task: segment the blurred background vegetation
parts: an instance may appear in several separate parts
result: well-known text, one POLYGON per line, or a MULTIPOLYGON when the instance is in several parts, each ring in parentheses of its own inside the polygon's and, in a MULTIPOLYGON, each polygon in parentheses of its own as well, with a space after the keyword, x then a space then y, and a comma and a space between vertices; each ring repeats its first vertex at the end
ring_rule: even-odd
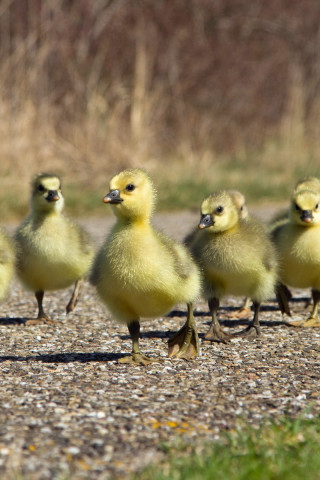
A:
POLYGON ((320 175, 320 2, 314 0, 109 0, 0 0, 0 202, 2 219, 17 218, 27 212, 30 177, 38 171, 58 172, 63 178, 65 196, 70 209, 77 214, 105 214, 106 209, 101 207, 101 199, 108 189, 109 177, 123 168, 139 166, 147 169, 158 184, 160 205, 164 208, 197 208, 203 197, 214 188, 238 188, 247 195, 249 202, 285 200, 297 178, 306 175, 320 175))

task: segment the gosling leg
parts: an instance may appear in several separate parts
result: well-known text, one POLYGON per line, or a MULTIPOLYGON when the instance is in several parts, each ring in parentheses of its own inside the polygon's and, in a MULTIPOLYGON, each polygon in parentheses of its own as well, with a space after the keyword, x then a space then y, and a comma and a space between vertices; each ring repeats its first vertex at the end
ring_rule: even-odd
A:
POLYGON ((250 337, 254 338, 259 336, 261 335, 259 317, 260 306, 260 302, 255 302, 254 300, 253 304, 254 308, 254 316, 252 322, 246 329, 235 334, 235 336, 239 336, 250 337))
POLYGON ((67 314, 73 311, 77 303, 78 298, 81 288, 83 284, 83 280, 82 279, 78 279, 75 283, 73 292, 69 302, 66 308, 66 312, 67 314))
POLYGON ((44 291, 37 291, 39 292, 35 292, 35 294, 38 306, 38 315, 36 319, 31 319, 26 321, 25 325, 39 325, 47 323, 48 324, 57 324, 58 322, 49 318, 44 311, 43 307, 43 303, 44 291))
POLYGON ((122 363, 140 365, 147 365, 160 360, 156 359, 151 359, 144 355, 140 351, 139 343, 140 333, 140 325, 139 321, 132 321, 128 326, 128 328, 132 342, 132 351, 131 355, 118 359, 118 363, 122 363))
POLYGON ((278 283, 276 287, 276 296, 279 306, 282 315, 286 314, 290 317, 291 317, 291 313, 290 308, 288 302, 291 298, 292 297, 291 293, 287 287, 283 284, 282 283, 278 283))
POLYGON ((168 344, 168 357, 182 358, 188 360, 193 358, 197 356, 200 352, 200 348, 197 328, 196 323, 194 319, 193 312, 193 306, 190 302, 187 306, 188 310, 187 319, 183 327, 175 334, 169 339, 168 344))
POLYGON ((208 303, 209 309, 212 319, 209 329, 205 335, 205 340, 216 342, 225 343, 229 343, 231 335, 225 332, 221 327, 219 321, 217 317, 217 312, 219 308, 219 298, 209 298, 208 303))

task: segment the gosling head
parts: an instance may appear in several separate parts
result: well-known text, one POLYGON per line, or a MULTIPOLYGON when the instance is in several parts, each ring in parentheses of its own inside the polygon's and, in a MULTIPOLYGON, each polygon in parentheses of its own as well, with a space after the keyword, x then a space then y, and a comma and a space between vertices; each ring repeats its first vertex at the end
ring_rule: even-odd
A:
POLYGON ((152 213, 156 195, 152 180, 146 172, 140 169, 129 169, 121 172, 113 177, 110 182, 110 192, 104 197, 103 201, 111 205, 116 216, 122 218, 129 220, 145 219, 145 220, 149 219, 152 213))
POLYGON ((300 190, 293 195, 291 203, 290 212, 290 216, 293 223, 306 227, 316 225, 320 225, 320 192, 318 193, 311 190, 300 190))
POLYGON ((312 190, 315 192, 320 192, 320 181, 317 177, 313 177, 309 176, 310 177, 305 177, 301 179, 297 182, 295 186, 294 191, 296 194, 298 191, 307 190, 312 190))
POLYGON ((61 182, 60 178, 56 175, 52 174, 40 173, 35 176, 32 181, 31 186, 31 207, 33 211, 45 213, 52 212, 59 212, 63 209, 64 203, 64 199, 62 195, 61 188, 61 182))
POLYGON ((214 233, 226 231, 234 227, 238 222, 240 217, 240 213, 231 196, 227 191, 219 191, 209 196, 202 202, 201 209, 201 218, 198 227, 200 229, 207 229, 211 232, 214 233))

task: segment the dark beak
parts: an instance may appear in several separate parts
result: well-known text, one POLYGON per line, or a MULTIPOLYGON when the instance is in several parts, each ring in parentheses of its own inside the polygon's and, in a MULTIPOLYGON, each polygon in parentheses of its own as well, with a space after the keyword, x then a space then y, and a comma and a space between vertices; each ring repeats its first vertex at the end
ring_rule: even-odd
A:
POLYGON ((202 215, 201 218, 200 222, 198 226, 199 229, 203 229, 214 225, 214 222, 210 214, 205 214, 207 215, 202 215))
POLYGON ((313 222, 311 221, 313 220, 312 211, 310 210, 303 210, 301 215, 300 218, 303 221, 307 223, 313 222))
POLYGON ((122 202, 123 200, 120 196, 120 191, 116 189, 115 190, 111 190, 103 199, 104 204, 105 203, 114 204, 118 204, 122 202))
POLYGON ((58 201, 60 197, 59 196, 58 192, 55 190, 49 190, 46 199, 49 202, 54 202, 58 201))

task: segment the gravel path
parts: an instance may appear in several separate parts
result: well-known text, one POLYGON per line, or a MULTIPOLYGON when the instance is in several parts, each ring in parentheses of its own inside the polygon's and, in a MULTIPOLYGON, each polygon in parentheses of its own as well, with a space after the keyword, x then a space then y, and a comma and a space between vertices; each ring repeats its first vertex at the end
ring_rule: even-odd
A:
MULTIPOLYGON (((151 462, 161 458, 160 442, 173 442, 180 436, 192 443, 218 439, 222 430, 233 428, 240 421, 258 425, 263 419, 285 414, 312 416, 320 410, 320 331, 316 329, 298 329, 282 326, 280 314, 273 300, 263 307, 261 314, 263 337, 252 341, 235 338, 229 346, 202 342, 201 356, 192 362, 167 360, 166 340, 184 322, 186 307, 181 305, 167 317, 142 323, 142 351, 151 356, 160 356, 163 362, 141 367, 117 364, 117 360, 131 349, 131 342, 125 327, 114 323, 96 299, 93 288, 86 284, 76 310, 67 317, 64 311, 72 289, 45 295, 45 306, 52 317, 60 321, 58 326, 25 326, 24 321, 36 313, 34 296, 14 281, 10 294, 2 305, 0 366, 1 370, 0 449, 0 478, 4 480, 22 478, 30 480, 59 479, 95 479, 124 478, 151 462)), ((198 221, 198 213, 157 214, 154 223, 179 240, 198 221)), ((242 329, 248 320, 231 320, 240 299, 227 298, 222 306, 220 314, 224 328, 232 330, 242 329)), ((99 245, 113 222, 112 217, 87 221, 86 225, 99 245)), ((195 311, 201 339, 207 330, 209 319, 206 304, 199 302, 195 311)), ((304 307, 306 291, 295 291, 292 306, 295 317, 308 315, 304 307)), ((255 213, 268 220, 273 209, 256 209, 255 213)))

